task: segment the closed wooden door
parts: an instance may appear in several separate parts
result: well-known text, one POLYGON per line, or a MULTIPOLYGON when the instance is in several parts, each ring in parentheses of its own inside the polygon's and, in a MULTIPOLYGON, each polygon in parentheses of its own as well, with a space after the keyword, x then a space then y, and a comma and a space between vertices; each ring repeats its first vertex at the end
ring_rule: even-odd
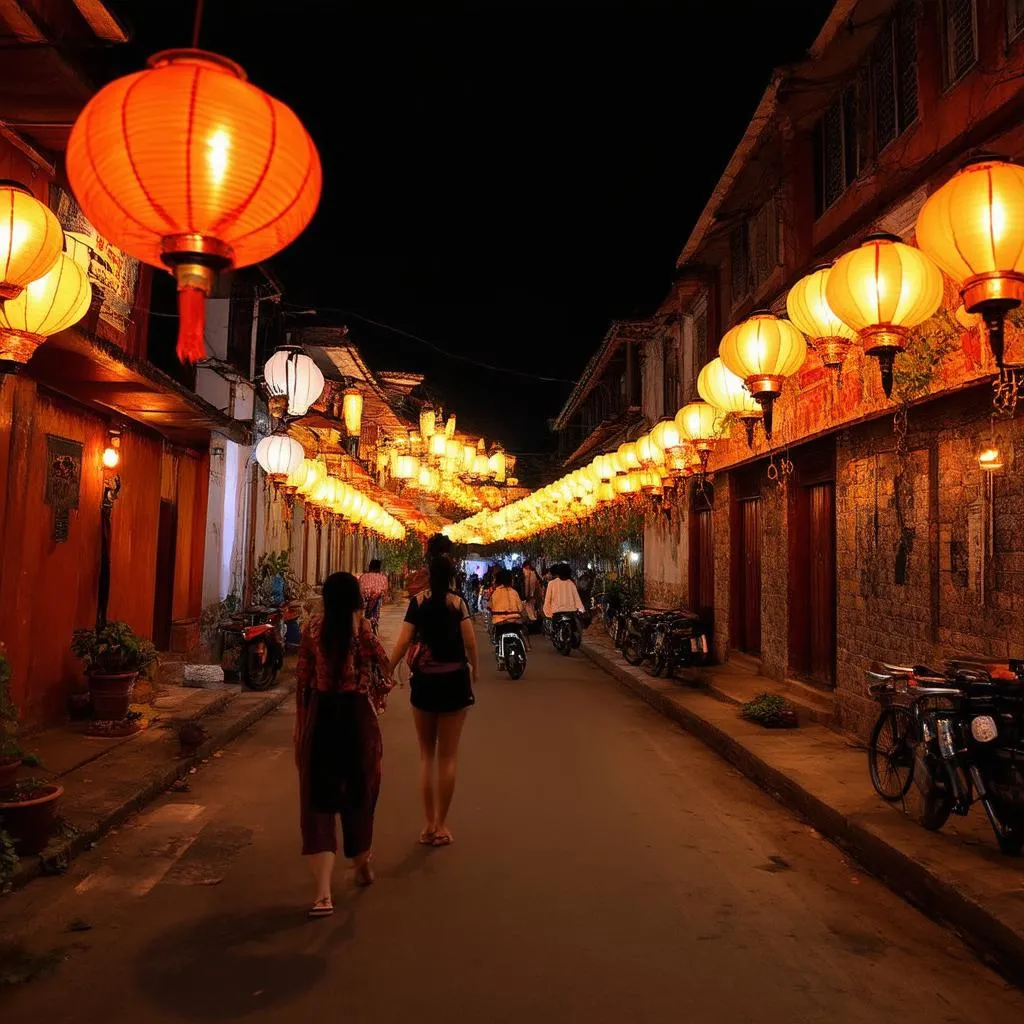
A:
POLYGON ((834 482, 825 482, 807 488, 809 503, 808 527, 809 563, 808 597, 809 669, 811 676, 829 685, 834 685, 836 632, 835 533, 835 497, 834 482))
POLYGON ((739 646, 741 650, 753 654, 760 654, 761 648, 761 549, 760 498, 755 498, 741 502, 741 543, 740 586, 739 646))
POLYGON ((714 554, 713 550, 712 513, 711 509, 700 509, 692 514, 691 556, 693 568, 691 580, 692 608, 711 629, 713 621, 714 605, 714 554))
POLYGON ((177 507, 172 501, 162 500, 160 504, 157 544, 157 559, 154 600, 153 641, 158 650, 167 651, 170 646, 176 552, 177 518, 177 507))

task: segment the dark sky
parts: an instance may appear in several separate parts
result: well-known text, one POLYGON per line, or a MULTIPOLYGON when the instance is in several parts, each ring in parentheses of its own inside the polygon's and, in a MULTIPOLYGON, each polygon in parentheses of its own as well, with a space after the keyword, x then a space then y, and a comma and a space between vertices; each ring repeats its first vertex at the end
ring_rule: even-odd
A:
MULTIPOLYGON (((571 386, 492 372, 442 356, 413 341, 331 310, 347 310, 422 336, 451 353, 548 377, 576 379, 612 319, 649 313, 664 295, 679 251, 761 96, 773 67, 802 57, 832 7, 828 0, 702 0, 670 3, 639 0, 417 0, 207 0, 200 45, 238 60, 255 83, 293 107, 314 137, 324 165, 324 193, 314 223, 273 264, 284 282, 287 301, 317 308, 324 323, 347 322, 372 367, 424 371, 468 425, 521 451, 551 447, 546 421, 560 409, 571 386)), ((179 0, 111 0, 110 5, 135 32, 135 42, 115 55, 120 69, 160 49, 189 44, 192 6, 179 0)))

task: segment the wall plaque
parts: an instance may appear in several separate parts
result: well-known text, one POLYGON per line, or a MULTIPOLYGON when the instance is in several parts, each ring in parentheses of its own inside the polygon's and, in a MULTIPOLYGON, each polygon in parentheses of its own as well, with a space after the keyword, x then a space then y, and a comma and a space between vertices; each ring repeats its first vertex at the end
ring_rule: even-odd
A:
POLYGON ((45 500, 54 510, 53 540, 59 544, 68 540, 69 512, 79 507, 79 499, 83 449, 83 443, 53 435, 47 435, 47 470, 45 500))

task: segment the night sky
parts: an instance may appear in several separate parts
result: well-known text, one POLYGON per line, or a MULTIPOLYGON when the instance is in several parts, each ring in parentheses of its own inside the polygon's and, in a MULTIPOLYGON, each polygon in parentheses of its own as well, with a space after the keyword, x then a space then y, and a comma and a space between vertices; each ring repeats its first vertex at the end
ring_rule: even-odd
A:
MULTIPOLYGON (((274 263, 290 303, 319 310, 319 323, 347 323, 373 368, 422 371, 460 414, 460 423, 525 452, 552 447, 546 420, 557 413, 611 319, 650 314, 664 296, 680 249, 756 106, 773 67, 801 58, 833 6, 827 0, 656 2, 641 0, 479 0, 475 2, 372 0, 207 0, 200 45, 238 60, 253 82, 293 107, 317 143, 324 166, 324 192, 314 223, 274 263), (420 335, 450 353, 563 382, 493 372, 439 354, 416 341, 367 324, 352 313, 420 335)), ((176 0, 110 0, 110 6, 134 33, 135 41, 106 55, 109 76, 140 66, 151 52, 190 43, 193 5, 176 0)))

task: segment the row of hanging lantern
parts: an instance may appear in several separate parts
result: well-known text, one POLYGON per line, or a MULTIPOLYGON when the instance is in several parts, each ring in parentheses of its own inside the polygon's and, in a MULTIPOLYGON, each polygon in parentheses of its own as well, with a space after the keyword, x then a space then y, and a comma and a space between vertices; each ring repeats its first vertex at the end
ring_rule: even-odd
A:
POLYGON ((588 466, 574 471, 522 499, 495 510, 485 510, 444 529, 455 542, 476 543, 520 539, 554 526, 584 519, 601 508, 645 498, 658 501, 681 480, 696 475, 703 480, 714 445, 728 436, 729 414, 703 400, 686 404, 673 418, 666 417, 640 438, 622 443, 616 450, 596 456, 588 466))
POLYGON ((402 540, 406 529, 378 503, 348 483, 328 474, 324 463, 306 458, 301 444, 287 435, 275 434, 261 439, 254 455, 267 474, 272 487, 284 498, 286 509, 289 513, 297 495, 303 498, 308 514, 315 522, 323 522, 333 515, 337 521, 353 526, 359 526, 389 539, 402 540))
POLYGON ((89 249, 82 236, 64 232, 52 211, 19 182, 4 180, 0 182, 0 362, 25 364, 47 338, 74 325, 87 314, 92 300, 92 287, 88 278, 89 249))
POLYGON ((911 332, 936 313, 943 299, 943 271, 955 281, 963 304, 956 317, 967 327, 982 319, 999 371, 1024 367, 1024 351, 1007 351, 1004 342, 1005 315, 1024 301, 1024 168, 998 157, 982 156, 971 160, 924 203, 916 223, 916 248, 889 234, 871 234, 860 246, 799 280, 787 296, 788 320, 760 310, 729 330, 720 342, 719 355, 699 372, 697 387, 703 401, 689 405, 639 439, 503 509, 478 514, 447 529, 454 540, 474 542, 522 538, 593 511, 597 507, 638 491, 658 495, 666 484, 698 467, 704 474, 711 451, 732 419, 743 423, 750 445, 758 419, 771 439, 773 405, 786 383, 804 365, 809 340, 827 367, 840 370, 850 346, 858 340, 879 363, 884 393, 891 397, 895 357, 906 348, 911 332))

